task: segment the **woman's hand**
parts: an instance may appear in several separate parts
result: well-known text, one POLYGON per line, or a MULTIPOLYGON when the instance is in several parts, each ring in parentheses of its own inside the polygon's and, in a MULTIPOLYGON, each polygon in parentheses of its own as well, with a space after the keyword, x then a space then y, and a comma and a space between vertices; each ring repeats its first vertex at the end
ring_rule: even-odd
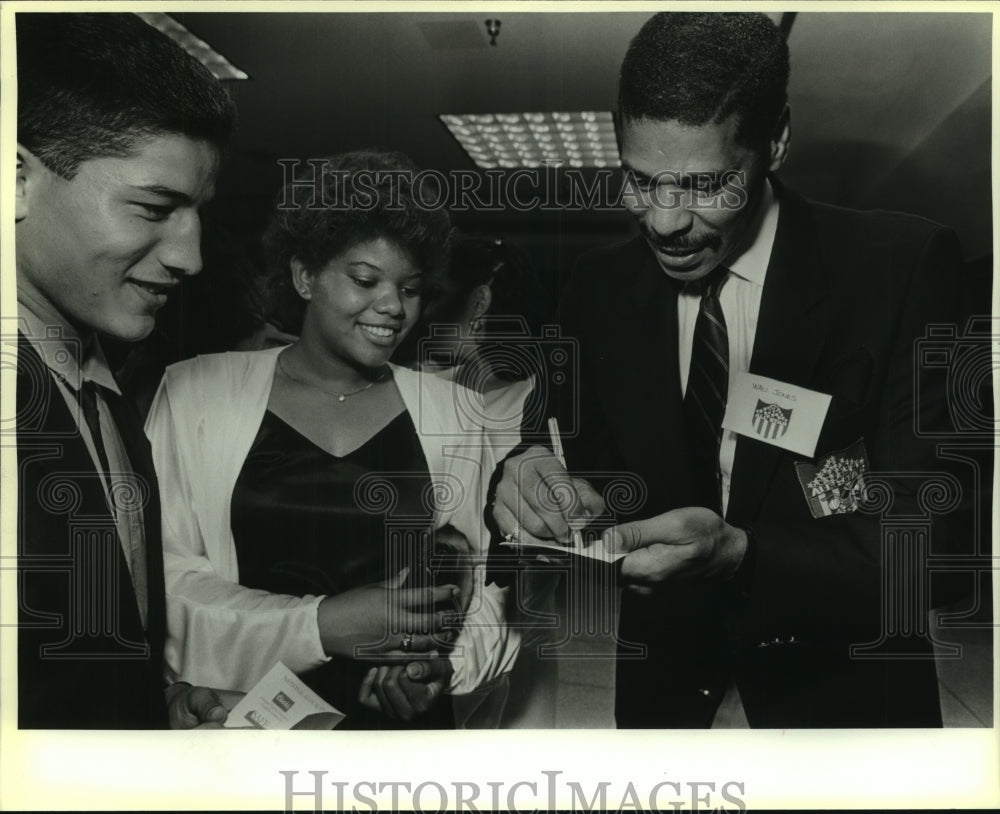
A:
POLYGON ((404 664, 384 665, 370 669, 362 683, 359 694, 359 701, 369 709, 379 710, 391 720, 411 721, 429 710, 449 685, 453 669, 448 657, 439 657, 435 650, 427 655, 430 657, 404 664))
POLYGON ((444 631, 455 615, 454 610, 434 610, 438 603, 445 602, 453 608, 451 601, 460 593, 456 585, 407 589, 399 587, 406 579, 409 569, 404 569, 390 580, 353 589, 323 600, 318 607, 318 621, 322 645, 327 655, 361 659, 370 658, 398 650, 403 658, 410 652, 425 652, 446 644, 449 637, 444 631))

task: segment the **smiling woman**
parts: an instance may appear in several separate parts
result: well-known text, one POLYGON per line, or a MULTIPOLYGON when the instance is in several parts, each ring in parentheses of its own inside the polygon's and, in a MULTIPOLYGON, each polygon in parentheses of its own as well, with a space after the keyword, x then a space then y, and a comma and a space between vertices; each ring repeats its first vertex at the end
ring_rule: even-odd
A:
POLYGON ((517 652, 518 637, 505 627, 503 596, 473 565, 486 540, 482 514, 488 479, 504 450, 486 444, 484 431, 459 420, 451 382, 390 365, 389 359, 420 316, 424 282, 446 261, 451 228, 447 213, 420 206, 420 191, 409 182, 416 170, 403 156, 368 152, 338 156, 327 161, 322 181, 329 200, 350 200, 365 180, 366 206, 315 208, 295 201, 296 187, 287 188, 264 239, 275 291, 302 314, 298 340, 289 347, 259 352, 205 356, 169 368, 147 421, 165 504, 164 540, 169 618, 168 663, 181 679, 194 682, 210 675, 224 686, 247 690, 281 660, 348 716, 343 726, 355 728, 472 726, 472 709, 496 687, 500 693, 517 652), (466 699, 453 705, 440 700, 449 691, 466 699), (462 624, 461 617, 469 608, 476 621, 462 624))

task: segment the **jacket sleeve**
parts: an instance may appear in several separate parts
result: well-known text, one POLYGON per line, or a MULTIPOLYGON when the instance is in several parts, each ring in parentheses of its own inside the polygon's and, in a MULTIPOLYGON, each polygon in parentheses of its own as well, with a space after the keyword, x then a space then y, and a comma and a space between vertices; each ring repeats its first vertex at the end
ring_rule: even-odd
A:
POLYGON ((223 405, 226 411, 233 402, 218 392, 218 379, 199 384, 188 375, 196 368, 180 368, 167 373, 157 393, 146 425, 160 486, 168 625, 165 654, 169 678, 213 687, 248 690, 280 659, 296 674, 328 661, 320 642, 316 609, 323 596, 299 597, 275 594, 239 586, 235 552, 230 529, 228 507, 244 450, 238 442, 239 418, 212 422, 213 405, 223 405))

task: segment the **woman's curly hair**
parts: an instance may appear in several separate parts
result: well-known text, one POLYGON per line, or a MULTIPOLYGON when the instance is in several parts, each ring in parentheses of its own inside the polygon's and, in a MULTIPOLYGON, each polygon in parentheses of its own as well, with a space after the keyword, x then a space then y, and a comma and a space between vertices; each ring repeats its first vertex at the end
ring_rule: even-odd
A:
POLYGON ((295 257, 308 269, 316 271, 357 244, 385 237, 407 252, 423 275, 429 290, 435 288, 433 282, 447 265, 452 231, 449 214, 443 207, 433 205, 439 190, 428 190, 412 160, 401 153, 366 150, 342 154, 309 163, 321 175, 312 183, 298 179, 284 186, 263 241, 268 280, 267 291, 272 311, 271 320, 287 332, 298 333, 306 306, 293 288, 290 264, 295 257))

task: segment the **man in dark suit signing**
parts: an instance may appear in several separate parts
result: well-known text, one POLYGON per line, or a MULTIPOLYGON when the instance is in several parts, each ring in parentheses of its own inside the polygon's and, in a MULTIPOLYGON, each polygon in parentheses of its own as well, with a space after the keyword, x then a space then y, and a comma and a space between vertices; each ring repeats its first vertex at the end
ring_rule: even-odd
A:
MULTIPOLYGON (((616 717, 620 727, 710 727, 721 703, 744 711, 750 727, 941 726, 935 670, 927 623, 926 545, 948 546, 964 539, 952 529, 967 518, 960 484, 953 505, 926 506, 925 483, 961 484, 935 456, 933 443, 916 433, 916 410, 925 428, 947 420, 945 394, 915 390, 914 347, 932 323, 957 324, 962 316, 959 248, 954 233, 928 221, 896 213, 851 211, 804 200, 776 181, 789 147, 788 50, 780 31, 764 14, 661 14, 652 17, 632 42, 620 70, 619 105, 625 204, 639 222, 640 238, 584 257, 569 284, 560 309, 563 333, 579 342, 580 368, 572 403, 554 404, 555 413, 577 410, 579 433, 564 440, 568 472, 627 472, 640 477, 645 497, 604 531, 603 544, 623 556, 616 717), (891 494, 892 510, 879 513, 875 496, 891 494), (913 518, 928 518, 910 537, 901 529, 913 518)), ((507 461, 493 511, 498 528, 510 537, 570 540, 570 529, 603 515, 604 501, 584 478, 571 478, 548 449, 535 448, 507 461), (573 484, 578 499, 560 501, 560 487, 573 484)))
POLYGON ((16 192, 18 527, 18 721, 20 728, 142 728, 220 724, 227 716, 222 696, 206 688, 164 683, 165 608, 158 494, 149 448, 138 417, 122 396, 102 350, 102 336, 132 342, 147 337, 170 290, 201 269, 199 207, 212 195, 220 151, 234 124, 234 106, 219 81, 174 42, 132 14, 43 14, 17 14, 18 102, 17 188, 16 192))

